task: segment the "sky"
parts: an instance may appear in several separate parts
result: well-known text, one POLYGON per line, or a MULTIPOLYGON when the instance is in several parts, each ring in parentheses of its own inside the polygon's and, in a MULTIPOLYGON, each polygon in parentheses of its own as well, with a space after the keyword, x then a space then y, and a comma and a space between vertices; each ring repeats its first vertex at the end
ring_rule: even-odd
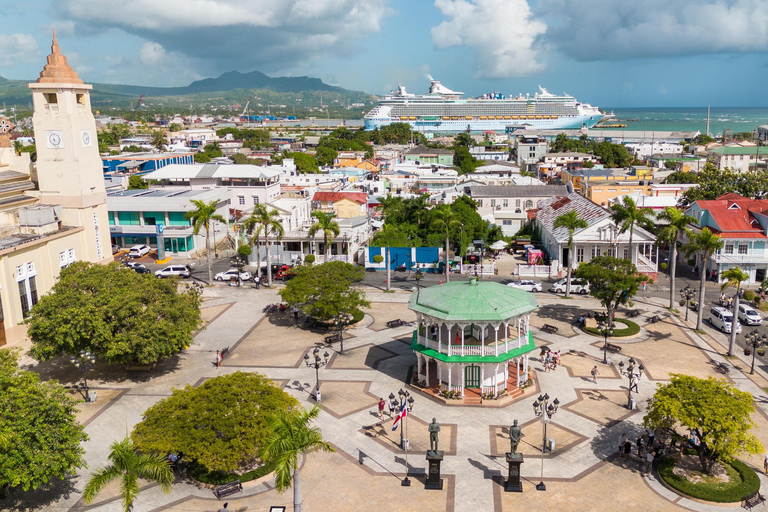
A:
POLYGON ((383 95, 401 83, 412 93, 427 93, 430 75, 452 89, 474 96, 495 91, 510 94, 537 92, 539 85, 554 93, 566 92, 601 108, 699 106, 767 107, 764 83, 768 83, 768 0, 55 0, 0 0, 0 77, 29 80, 37 76, 49 51, 53 26, 63 51, 85 82, 162 86, 177 86, 232 70, 244 72, 258 70, 273 76, 312 76, 348 89, 383 95))

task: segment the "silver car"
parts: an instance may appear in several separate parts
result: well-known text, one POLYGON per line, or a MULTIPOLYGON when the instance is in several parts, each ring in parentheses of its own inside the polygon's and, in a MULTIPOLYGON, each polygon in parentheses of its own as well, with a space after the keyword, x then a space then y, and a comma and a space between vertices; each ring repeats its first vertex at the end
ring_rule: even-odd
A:
POLYGON ((514 281, 507 284, 507 286, 526 291, 535 293, 536 292, 540 292, 543 290, 542 283, 530 280, 521 280, 519 281, 514 281))

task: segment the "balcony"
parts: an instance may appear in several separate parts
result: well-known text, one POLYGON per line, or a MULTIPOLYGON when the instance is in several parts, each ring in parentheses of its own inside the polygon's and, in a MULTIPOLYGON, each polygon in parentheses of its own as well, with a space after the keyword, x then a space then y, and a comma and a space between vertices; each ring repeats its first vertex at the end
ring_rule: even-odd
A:
POLYGON ((711 257, 715 263, 735 264, 756 263, 768 263, 768 254, 726 254, 721 253, 711 256, 711 257))
POLYGON ((498 340, 488 339, 483 343, 473 337, 466 337, 463 345, 446 343, 439 341, 414 333, 415 337, 413 341, 425 349, 433 350, 438 354, 443 354, 447 357, 459 356, 461 357, 465 356, 484 357, 488 356, 493 357, 503 356, 510 352, 520 348, 528 343, 528 335, 523 335, 519 337, 512 337, 498 340))

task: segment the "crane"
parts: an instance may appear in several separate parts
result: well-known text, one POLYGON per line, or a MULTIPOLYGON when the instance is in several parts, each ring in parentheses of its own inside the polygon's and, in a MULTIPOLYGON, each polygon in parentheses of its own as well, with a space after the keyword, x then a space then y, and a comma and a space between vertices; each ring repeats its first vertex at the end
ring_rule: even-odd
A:
POLYGON ((144 104, 143 100, 145 96, 146 95, 142 94, 136 103, 133 107, 133 112, 135 112, 139 107, 144 105, 144 104))
POLYGON ((248 107, 250 102, 252 98, 252 97, 253 96, 249 97, 244 108, 242 114, 241 112, 241 117, 245 117, 247 114, 248 107))

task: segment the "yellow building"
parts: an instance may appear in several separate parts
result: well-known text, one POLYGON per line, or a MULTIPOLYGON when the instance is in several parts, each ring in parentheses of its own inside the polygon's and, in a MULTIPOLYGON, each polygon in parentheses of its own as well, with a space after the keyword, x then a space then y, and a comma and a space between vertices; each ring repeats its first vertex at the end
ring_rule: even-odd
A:
POLYGON ((334 168, 352 167, 356 167, 363 162, 363 155, 355 152, 346 152, 339 152, 337 156, 334 160, 334 168))
POLYGON ((75 261, 108 262, 112 260, 104 180, 97 142, 95 122, 91 109, 89 93, 91 86, 83 83, 62 55, 54 33, 51 52, 37 82, 28 85, 32 91, 34 131, 38 157, 36 167, 31 173, 29 160, 15 155, 5 134, 0 134, 0 220, 0 345, 22 339, 27 332, 23 322, 40 296, 50 290, 62 268, 75 261))
POLYGON ((379 165, 370 159, 366 159, 359 163, 354 166, 354 167, 366 170, 370 172, 378 172, 380 169, 379 165))
POLYGON ((645 195, 650 195, 651 185, 644 183, 641 186, 640 181, 630 181, 599 181, 582 183, 579 192, 584 196, 593 202, 602 206, 608 206, 611 200, 619 196, 637 193, 645 195))
POLYGON ((358 217, 367 215, 367 194, 363 192, 316 192, 313 198, 313 208, 328 213, 335 213, 337 217, 342 219, 358 217))

